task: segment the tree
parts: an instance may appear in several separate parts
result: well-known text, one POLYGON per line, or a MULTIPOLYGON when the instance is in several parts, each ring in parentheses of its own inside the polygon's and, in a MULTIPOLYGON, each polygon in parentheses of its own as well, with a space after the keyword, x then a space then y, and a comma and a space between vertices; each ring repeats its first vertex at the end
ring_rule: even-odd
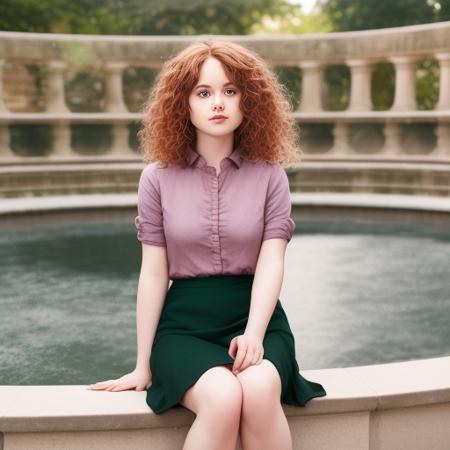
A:
POLYGON ((328 16, 336 31, 351 31, 384 28, 442 21, 450 19, 450 0, 403 0, 400 2, 394 2, 386 0, 318 0, 322 9, 328 16))
POLYGON ((75 2, 68 0, 3 0, 0 4, 0 29, 6 31, 16 31, 85 34, 164 35, 227 34, 249 34, 255 24, 259 24, 264 16, 274 16, 282 12, 288 15, 293 7, 285 0, 229 0, 225 2, 221 0, 191 0, 187 3, 176 0, 79 0, 75 2))

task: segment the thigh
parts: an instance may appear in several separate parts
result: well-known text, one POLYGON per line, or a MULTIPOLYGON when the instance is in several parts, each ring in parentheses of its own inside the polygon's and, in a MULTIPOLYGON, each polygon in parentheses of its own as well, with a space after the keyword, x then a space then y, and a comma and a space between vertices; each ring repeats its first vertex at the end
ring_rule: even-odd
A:
POLYGON ((197 414, 202 406, 206 405, 211 406, 211 403, 216 402, 223 405, 224 400, 231 401, 237 400, 241 394, 240 385, 236 377, 231 371, 232 364, 213 366, 205 371, 191 387, 187 389, 180 401, 182 405, 197 414))

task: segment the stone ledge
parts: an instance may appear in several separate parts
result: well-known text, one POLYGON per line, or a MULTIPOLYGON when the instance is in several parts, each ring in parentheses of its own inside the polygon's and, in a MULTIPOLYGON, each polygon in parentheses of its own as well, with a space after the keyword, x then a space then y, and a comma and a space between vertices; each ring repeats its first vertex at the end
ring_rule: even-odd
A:
MULTIPOLYGON (((292 192, 291 197, 293 205, 350 206, 354 207, 428 210, 433 211, 450 212, 450 198, 433 196, 419 196, 387 194, 341 193, 318 193, 292 192)), ((69 210, 80 208, 85 209, 116 207, 134 207, 137 203, 137 193, 131 194, 100 194, 57 196, 10 198, 0 199, 0 215, 38 211, 69 210)))
POLYGON ((365 207, 372 208, 385 208, 427 210, 446 212, 450 212, 450 198, 446 197, 442 197, 419 195, 412 196, 410 195, 384 194, 375 194, 353 193, 349 194, 329 193, 311 193, 293 192, 291 195, 293 205, 300 205, 343 206, 365 207))
MULTIPOLYGON (((0 431, 6 433, 16 432, 73 431, 135 429, 169 427, 181 427, 190 425, 194 417, 192 412, 183 407, 179 406, 159 415, 154 414, 145 402, 146 391, 131 391, 114 392, 89 390, 84 384, 70 386, 0 386, 0 431)), ((287 418, 305 416, 393 409, 450 402, 450 357, 441 357, 428 359, 353 367, 312 370, 303 370, 302 375, 323 384, 328 396, 311 399, 305 407, 283 405, 287 418)))
MULTIPOLYGON (((380 158, 359 160, 355 157, 330 161, 324 157, 310 159, 297 167, 286 169, 290 182, 292 192, 355 194, 366 193, 407 196, 450 197, 450 159, 437 158, 427 161, 417 158, 412 162, 407 162, 399 158, 389 160, 380 158)), ((42 164, 23 158, 25 165, 4 161, 0 165, 0 198, 15 199, 36 197, 73 196, 97 194, 111 196, 119 193, 126 194, 136 193, 137 189, 139 174, 145 165, 133 157, 120 159, 109 157, 104 159, 94 158, 75 161, 68 158, 49 160, 42 164)))
POLYGON ((185 47, 192 42, 205 39, 223 39, 250 46, 264 58, 271 60, 275 64, 291 64, 309 60, 330 62, 358 58, 384 60, 391 56, 425 56, 439 52, 447 52, 450 33, 450 23, 446 21, 436 23, 413 25, 390 28, 340 32, 316 33, 303 35, 293 34, 271 35, 230 35, 162 36, 84 35, 1 31, 0 36, 0 48, 3 58, 17 59, 71 61, 74 49, 83 48, 90 59, 91 66, 95 66, 102 62, 115 61, 144 62, 154 67, 159 65, 165 60, 185 47))

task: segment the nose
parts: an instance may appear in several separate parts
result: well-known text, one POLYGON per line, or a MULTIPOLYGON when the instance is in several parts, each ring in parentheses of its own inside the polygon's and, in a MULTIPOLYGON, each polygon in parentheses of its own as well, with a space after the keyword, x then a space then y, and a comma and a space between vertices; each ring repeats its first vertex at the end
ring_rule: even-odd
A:
POLYGON ((214 99, 212 105, 213 111, 219 110, 223 110, 223 102, 221 98, 220 94, 217 95, 213 97, 214 99))

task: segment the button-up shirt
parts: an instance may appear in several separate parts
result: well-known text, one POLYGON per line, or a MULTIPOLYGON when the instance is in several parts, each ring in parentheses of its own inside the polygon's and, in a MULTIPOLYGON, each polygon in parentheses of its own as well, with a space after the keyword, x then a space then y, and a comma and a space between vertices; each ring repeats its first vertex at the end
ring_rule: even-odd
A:
POLYGON ((135 218, 138 240, 144 244, 166 246, 170 279, 223 274, 254 274, 262 240, 280 238, 290 241, 295 229, 295 223, 290 216, 291 202, 288 178, 281 164, 262 161, 249 161, 242 158, 239 150, 235 149, 231 154, 220 161, 220 171, 218 175, 215 167, 209 166, 204 158, 196 151, 190 150, 188 164, 186 168, 173 164, 163 167, 157 161, 147 164, 141 172, 138 189, 138 214, 135 218))

